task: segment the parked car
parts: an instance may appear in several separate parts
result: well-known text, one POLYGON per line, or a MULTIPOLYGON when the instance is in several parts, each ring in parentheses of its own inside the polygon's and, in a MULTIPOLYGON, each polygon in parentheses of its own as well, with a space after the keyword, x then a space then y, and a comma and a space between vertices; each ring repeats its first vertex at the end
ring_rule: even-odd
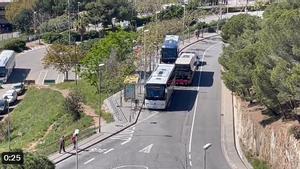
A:
POLYGON ((4 95, 1 97, 6 100, 7 100, 9 104, 10 104, 14 103, 17 99, 17 92, 16 91, 12 89, 13 90, 10 90, 6 91, 4 95))
POLYGON ((7 110, 9 107, 8 102, 6 100, 2 99, 0 99, 0 114, 4 114, 7 110))
POLYGON ((13 88, 17 93, 19 95, 23 94, 24 90, 25 92, 25 87, 24 83, 16 83, 18 84, 14 84, 13 87, 13 88))

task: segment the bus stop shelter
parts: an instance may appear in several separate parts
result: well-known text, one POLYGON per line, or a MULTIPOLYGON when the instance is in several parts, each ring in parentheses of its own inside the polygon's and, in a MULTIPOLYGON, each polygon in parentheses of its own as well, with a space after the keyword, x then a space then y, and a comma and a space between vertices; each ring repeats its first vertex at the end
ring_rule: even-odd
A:
POLYGON ((136 99, 136 87, 138 83, 139 79, 140 78, 136 75, 129 75, 131 76, 127 76, 124 81, 125 88, 124 89, 124 97, 125 101, 131 100, 132 101, 136 99))

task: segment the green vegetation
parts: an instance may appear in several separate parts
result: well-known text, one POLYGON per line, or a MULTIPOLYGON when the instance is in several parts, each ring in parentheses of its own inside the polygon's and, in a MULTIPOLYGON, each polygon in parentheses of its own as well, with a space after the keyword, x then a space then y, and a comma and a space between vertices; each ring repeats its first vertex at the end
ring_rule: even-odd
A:
POLYGON ((300 17, 300 2, 292 1, 287 1, 269 6, 264 14, 264 18, 260 19, 249 15, 242 15, 231 18, 222 29, 223 33, 222 36, 229 46, 225 47, 223 55, 219 60, 224 69, 222 77, 227 87, 234 92, 251 103, 257 102, 265 106, 268 114, 279 117, 283 116, 283 119, 296 119, 300 116, 295 113, 300 101, 300 68, 299 64, 300 60, 300 50, 299 46, 300 32, 298 28, 300 21, 298 18, 300 17))
POLYGON ((83 102, 83 98, 81 94, 78 90, 72 90, 68 95, 67 99, 66 97, 65 99, 65 103, 64 107, 66 112, 67 112, 73 117, 73 121, 76 121, 80 119, 81 115, 83 112, 83 107, 81 103, 83 102))
POLYGON ((253 168, 254 169, 271 169, 269 165, 264 161, 260 160, 254 156, 249 153, 245 153, 247 154, 246 156, 248 160, 251 164, 253 168))
MULTIPOLYGON (((25 152, 24 155, 25 160, 24 161, 24 165, 7 165, 4 167, 3 163, 2 165, 0 160, 0 168, 2 169, 6 168, 4 169, 38 169, 36 168, 42 169, 40 168, 47 169, 55 169, 55 165, 46 157, 44 156, 38 155, 31 153, 25 152)), ((14 152, 21 152, 23 151, 19 149, 15 149, 14 152)))
POLYGON ((84 57, 79 49, 74 45, 70 45, 54 44, 55 45, 51 45, 47 52, 47 54, 43 59, 43 64, 45 68, 53 66, 52 67, 55 69, 60 72, 65 74, 66 76, 66 80, 68 80, 68 73, 71 69, 75 67, 76 63, 79 63, 82 59, 84 57))
POLYGON ((14 50, 16 52, 21 52, 27 49, 26 44, 27 43, 23 40, 19 38, 13 38, 15 39, 10 39, 6 41, 3 45, 2 49, 14 50))
MULTIPOLYGON (((24 99, 13 112, 11 115, 12 117, 12 133, 11 148, 22 148, 31 151, 35 151, 39 153, 47 155, 57 150, 57 142, 62 135, 62 134, 67 136, 73 133, 76 128, 80 129, 84 129, 88 127, 92 126, 92 122, 91 118, 81 114, 81 119, 75 122, 73 121, 72 116, 64 111, 64 100, 63 96, 59 92, 48 89, 29 88, 24 99)), ((0 151, 7 150, 8 146, 8 142, 6 141, 0 143, 0 151)))

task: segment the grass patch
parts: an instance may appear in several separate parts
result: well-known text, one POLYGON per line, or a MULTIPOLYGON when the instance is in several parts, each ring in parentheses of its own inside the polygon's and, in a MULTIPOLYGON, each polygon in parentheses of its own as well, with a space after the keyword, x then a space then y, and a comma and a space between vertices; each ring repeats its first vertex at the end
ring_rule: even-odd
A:
MULTIPOLYGON (((75 82, 65 82, 60 84, 54 85, 59 89, 78 90, 83 96, 84 98, 84 102, 85 104, 90 106, 95 110, 98 115, 99 113, 99 96, 95 87, 90 85, 89 83, 84 80, 79 80, 77 86, 76 86, 75 82)), ((102 112, 102 116, 107 123, 115 121, 114 120, 112 114, 111 114, 107 112, 102 112)), ((101 96, 102 105, 104 98, 105 100, 108 96, 108 94, 106 94, 102 93, 101 96)))
POLYGON ((254 156, 249 153, 246 153, 246 156, 248 160, 251 164, 253 167, 253 169, 271 169, 271 168, 265 161, 261 160, 254 156))
MULTIPOLYGON (((64 111, 64 100, 63 96, 59 92, 48 89, 40 89, 32 87, 28 90, 26 95, 24 99, 11 114, 13 130, 12 134, 11 147, 14 148, 28 148, 31 143, 39 141, 36 147, 37 152, 41 153, 46 155, 52 152, 57 151, 57 142, 62 135, 70 135, 76 128, 83 129, 88 127, 92 125, 92 118, 82 115, 82 118, 76 122, 72 122, 72 117, 64 111), (47 132, 48 129, 52 124, 52 129, 47 132), (54 146, 46 147, 51 144, 54 146), (46 131, 48 135, 45 135, 46 131)), ((2 142, 0 145, 0 151, 8 150, 7 142, 2 142)))

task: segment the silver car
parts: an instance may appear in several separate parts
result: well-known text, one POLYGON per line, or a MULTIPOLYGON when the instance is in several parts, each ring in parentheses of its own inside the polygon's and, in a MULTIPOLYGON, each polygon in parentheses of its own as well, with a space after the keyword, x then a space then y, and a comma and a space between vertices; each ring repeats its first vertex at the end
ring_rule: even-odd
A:
POLYGON ((1 97, 8 102, 10 104, 14 103, 17 99, 17 92, 16 91, 12 89, 13 90, 10 90, 6 91, 4 95, 1 97))
POLYGON ((25 87, 24 83, 17 83, 13 85, 13 88, 17 93, 19 95, 23 94, 24 90, 25 92, 25 87))

